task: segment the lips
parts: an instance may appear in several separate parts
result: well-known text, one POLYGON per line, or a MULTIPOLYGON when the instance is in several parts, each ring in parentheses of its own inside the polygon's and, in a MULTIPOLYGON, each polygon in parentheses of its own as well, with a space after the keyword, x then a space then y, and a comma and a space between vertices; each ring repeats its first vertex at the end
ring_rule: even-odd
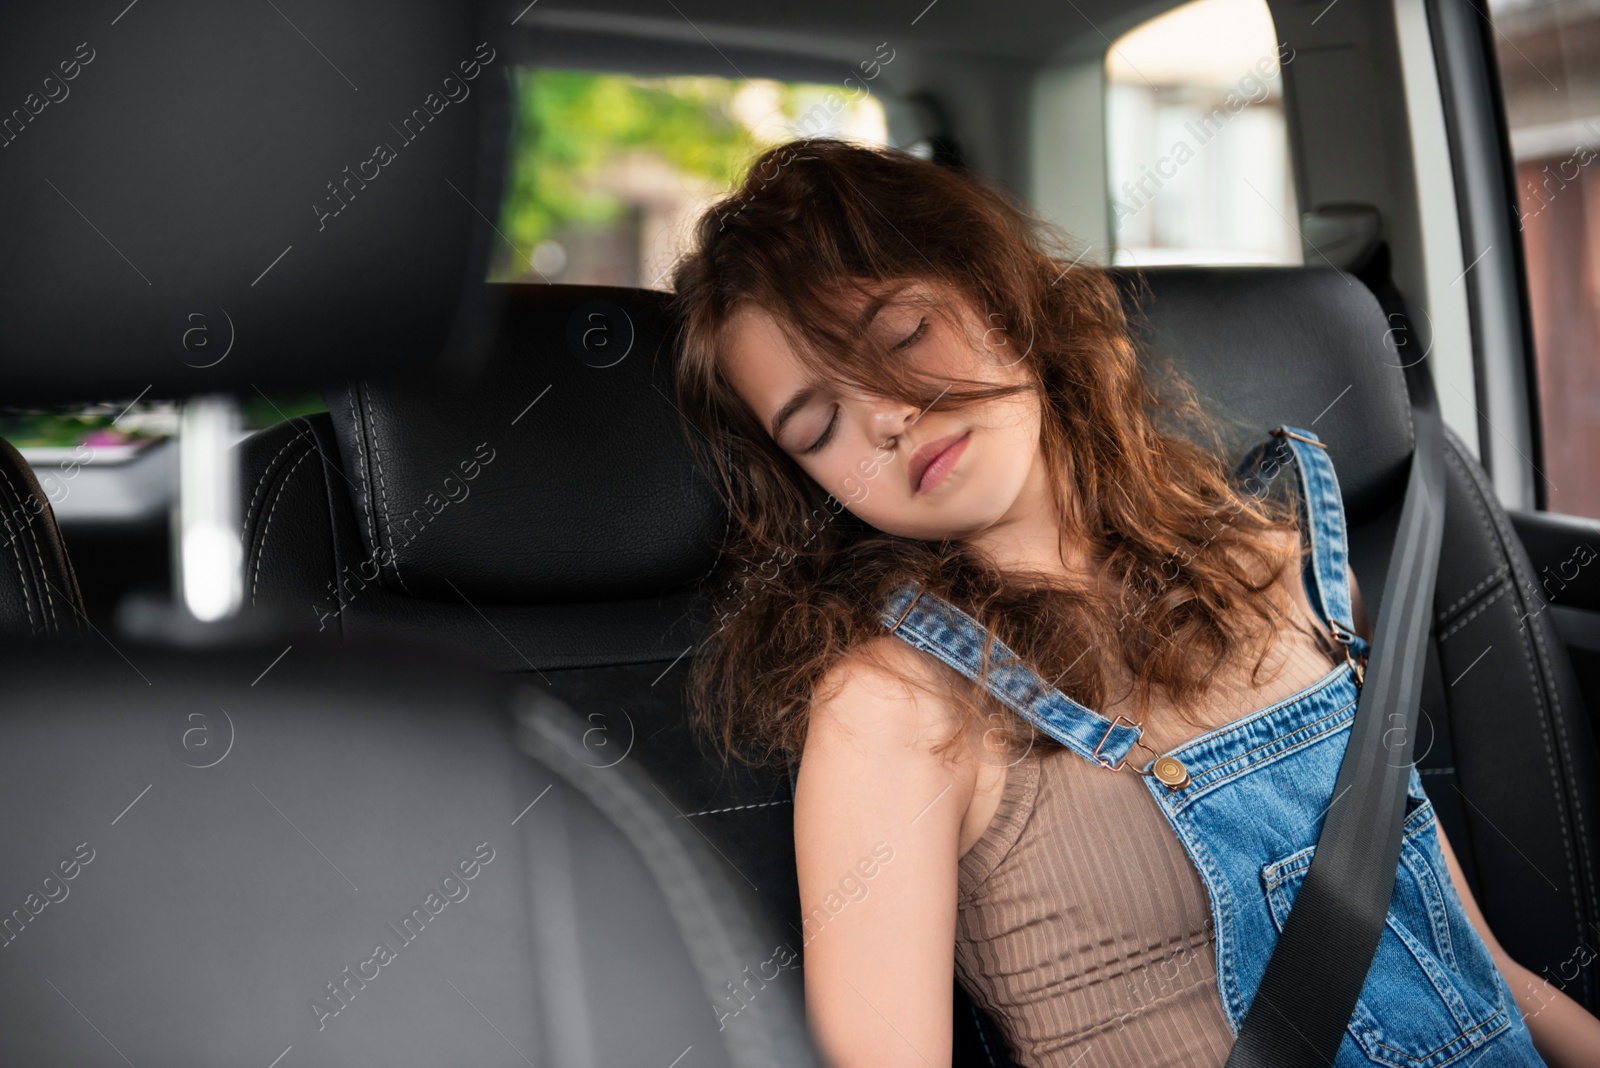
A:
POLYGON ((967 436, 968 432, 960 432, 931 441, 918 448, 913 454, 909 462, 910 483, 913 494, 919 491, 923 475, 932 462, 943 452, 967 436))

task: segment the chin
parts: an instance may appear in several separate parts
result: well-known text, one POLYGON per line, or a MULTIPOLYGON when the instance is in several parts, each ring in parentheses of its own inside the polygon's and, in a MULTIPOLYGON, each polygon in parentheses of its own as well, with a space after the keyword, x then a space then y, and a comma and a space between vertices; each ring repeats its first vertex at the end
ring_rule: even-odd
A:
POLYGON ((892 518, 880 516, 882 523, 863 518, 875 528, 898 536, 927 541, 967 538, 982 532, 1001 520, 1007 512, 1016 495, 996 494, 993 488, 975 480, 963 480, 964 485, 953 481, 938 488, 937 497, 926 500, 913 499, 909 505, 923 514, 913 516, 902 514, 892 518), (981 485, 983 492, 963 493, 964 489, 977 490, 981 485))

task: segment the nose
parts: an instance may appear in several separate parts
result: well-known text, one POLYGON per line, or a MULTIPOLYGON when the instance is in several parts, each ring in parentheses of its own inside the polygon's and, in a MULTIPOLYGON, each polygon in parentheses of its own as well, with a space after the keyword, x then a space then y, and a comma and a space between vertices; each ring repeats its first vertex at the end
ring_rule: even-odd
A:
POLYGON ((898 439, 920 415, 920 409, 912 405, 890 398, 874 398, 870 416, 870 425, 877 441, 888 442, 891 438, 898 439))

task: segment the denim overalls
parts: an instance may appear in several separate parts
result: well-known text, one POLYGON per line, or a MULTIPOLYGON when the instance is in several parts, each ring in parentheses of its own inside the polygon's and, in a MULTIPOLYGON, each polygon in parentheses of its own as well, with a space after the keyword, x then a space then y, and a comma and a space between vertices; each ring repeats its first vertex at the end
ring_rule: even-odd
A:
MULTIPOLYGON (((1336 476, 1324 446, 1307 430, 1284 426, 1246 453, 1238 468, 1247 492, 1261 494, 1282 465, 1292 461, 1298 474, 1300 527, 1313 548, 1302 574, 1309 602, 1347 650, 1346 662, 1289 698, 1204 733, 1139 767, 1127 759, 1142 730, 1124 715, 1110 721, 1048 685, 996 639, 987 687, 1003 703, 1079 755, 1109 768, 1138 771, 1199 872, 1210 899, 1216 939, 1216 972, 1222 1007, 1236 1036, 1313 855, 1356 712, 1359 679, 1356 664, 1368 651, 1368 642, 1353 632, 1344 515, 1336 476)), ((1456 1063, 1492 1068, 1543 1065, 1506 981, 1464 911, 1440 849, 1433 810, 1414 764, 1410 770, 1397 877, 1386 925, 1333 1068, 1375 1064, 1424 1068, 1456 1063)), ((986 633, 971 616, 940 598, 905 585, 887 599, 881 617, 893 634, 976 680, 986 633)))

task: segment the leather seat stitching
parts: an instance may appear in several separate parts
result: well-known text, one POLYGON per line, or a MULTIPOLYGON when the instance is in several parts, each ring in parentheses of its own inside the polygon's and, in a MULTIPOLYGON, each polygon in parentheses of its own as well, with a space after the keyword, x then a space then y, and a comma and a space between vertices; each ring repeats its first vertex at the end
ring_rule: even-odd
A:
MULTIPOLYGON (((1596 915, 1595 900, 1595 878, 1587 851, 1577 850, 1582 862, 1590 899, 1590 915, 1596 915)), ((1576 790, 1570 794, 1574 817, 1577 824, 1579 841, 1587 841, 1581 802, 1576 790)), ((1564 736, 1564 714, 1557 688, 1552 684, 1549 696, 1553 713, 1564 736)), ((1547 676, 1551 673, 1543 637, 1534 629, 1534 645, 1547 676)), ((1589 972, 1583 971, 1585 994, 1590 988, 1589 972)), ((1570 773, 1567 781, 1573 781, 1570 773)), ((1578 928, 1582 929, 1581 919, 1578 928)))
MULTIPOLYGON (((1544 638, 1536 624, 1528 629, 1533 636, 1533 647, 1544 670, 1542 675, 1531 673, 1537 694, 1537 684, 1540 678, 1553 678, 1554 674, 1551 668, 1544 638)), ((1515 534, 1495 515, 1494 521, 1501 538, 1501 547, 1515 572, 1516 556, 1512 550, 1518 543, 1515 534)), ((1596 883, 1587 852, 1580 849, 1572 848, 1582 859, 1590 901, 1591 916, 1600 911, 1595 902, 1596 883)), ((1561 706, 1559 692, 1552 684, 1549 695, 1552 712, 1558 728, 1565 738, 1565 714, 1561 706)), ((1581 799, 1575 790, 1569 795, 1580 840, 1587 841, 1581 799)), ((1474 474, 1473 480, 1482 495, 1492 490, 1474 474)), ((1531 580, 1518 572, 1515 577, 1524 586, 1532 585, 1531 580)), ((1576 778, 1568 770, 1567 782, 1575 782, 1576 778)), ((1547 734, 1546 741, 1548 755, 1551 748, 1547 734)), ((1590 986, 1585 972, 1585 990, 1590 986)), ((1564 834, 1569 845, 1574 845, 1564 834)), ((1554 759, 1552 754, 1552 771, 1554 759)))
POLYGON ((998 1064, 991 1049, 975 1004, 969 1000, 969 1009, 973 1019, 974 1027, 978 1034, 989 1064, 994 1068, 998 1068, 998 1064))
POLYGON ((1439 634, 1438 640, 1441 644, 1452 635, 1461 630, 1471 620, 1485 611, 1491 605, 1510 590, 1510 586, 1508 582, 1495 590, 1492 594, 1481 601, 1469 612, 1464 615, 1439 634))
MULTIPOLYGON (((7 531, 13 535, 7 539, 11 546, 17 565, 24 604, 30 624, 29 630, 30 636, 38 631, 37 624, 33 617, 28 577, 23 567, 22 557, 17 545, 17 537, 13 530, 13 521, 11 517, 21 510, 22 501, 17 499, 18 509, 8 509, 9 515, 0 518, 4 523, 7 531)), ((9 476, 6 481, 12 498, 16 497, 15 487, 10 485, 9 476)))
MULTIPOLYGON (((1539 713, 1538 720, 1560 821, 1564 858, 1573 887, 1573 900, 1579 920, 1578 932, 1581 937, 1583 930, 1581 921, 1585 903, 1579 898, 1577 873, 1573 858, 1574 844, 1567 820, 1564 791, 1559 790, 1560 780, 1545 712, 1546 706, 1528 642, 1525 638, 1520 643, 1528 670, 1530 687, 1539 713)), ((1510 540, 1493 515, 1483 502, 1488 491, 1468 464, 1456 452, 1462 447, 1447 430, 1447 439, 1452 447, 1445 450, 1445 457, 1465 474, 1468 485, 1474 492, 1469 497, 1485 530, 1498 545, 1511 565, 1513 578, 1519 583, 1524 580, 1518 568, 1514 551, 1515 542, 1510 540)), ((1574 797, 1575 816, 1582 822, 1574 797)), ((1585 993, 1589 986, 1586 972, 1585 977, 1585 993)), ((1588 886, 1594 886, 1591 874, 1588 886)), ((1529 628, 1522 628, 1522 633, 1528 633, 1529 628)), ((1589 862, 1585 859, 1586 875, 1589 862)))
POLYGON ((289 484, 295 471, 309 456, 313 455, 313 450, 306 450, 289 468, 273 497, 272 504, 268 511, 261 538, 258 544, 251 591, 251 605, 255 606, 261 563, 264 558, 267 539, 270 528, 270 523, 277 506, 289 484))
MULTIPOLYGON (((373 438, 373 455, 376 463, 385 519, 385 528, 392 540, 393 534, 392 519, 389 510, 384 474, 381 459, 381 451, 376 435, 376 419, 371 417, 371 426, 373 438)), ((398 557, 398 545, 396 544, 390 558, 397 579, 404 590, 410 594, 399 568, 398 557)), ((364 381, 360 386, 367 398, 367 404, 362 416, 365 421, 371 408, 370 391, 364 381)))
POLYGON ((355 416, 356 429, 355 438, 358 451, 358 471, 361 481, 360 499, 369 530, 369 538, 374 559, 381 563, 382 555, 382 546, 377 533, 371 506, 370 478, 364 448, 365 422, 360 410, 360 400, 353 388, 350 392, 351 404, 350 412, 355 416))
POLYGON ((789 798, 772 801, 739 805, 683 814, 685 818, 768 807, 792 803, 789 798))
POLYGON ((1455 614, 1472 600, 1495 582, 1506 577, 1510 567, 1509 562, 1497 568, 1453 604, 1436 615, 1436 625, 1443 626, 1452 620, 1455 614))
POLYGON ((366 418, 362 413, 362 401, 355 391, 355 382, 352 382, 350 392, 350 411, 355 412, 355 447, 360 458, 360 475, 362 479, 362 511, 366 516, 366 530, 373 546, 373 561, 377 562, 380 576, 384 565, 384 545, 378 538, 378 525, 373 517, 373 482, 370 471, 366 466, 366 418))
MULTIPOLYGON (((1535 623, 1529 630, 1533 637, 1533 645, 1545 674, 1533 676, 1536 696, 1540 677, 1552 679, 1549 696, 1552 712, 1562 736, 1566 737, 1565 716, 1557 687, 1553 684, 1553 674, 1544 637, 1535 623)), ((1569 847, 1568 865, 1571 870, 1570 852, 1577 852, 1582 862, 1589 899, 1589 913, 1591 917, 1600 914, 1600 906, 1596 900, 1597 889, 1593 870, 1587 851, 1577 847, 1566 834, 1563 822, 1563 838, 1569 847)), ((1495 524, 1501 536, 1502 546, 1515 573, 1516 556, 1512 550, 1518 543, 1512 531, 1495 515, 1495 524)), ((1569 794, 1580 843, 1588 840, 1580 795, 1575 788, 1569 794)), ((1590 988, 1589 972, 1582 971, 1586 995, 1590 988)), ((1554 771, 1554 756, 1550 752, 1550 740, 1546 735, 1546 749, 1554 771)), ((1517 572, 1516 579, 1524 586, 1533 584, 1523 575, 1517 572)), ((1569 767, 1566 782, 1577 782, 1569 767)), ((1487 492, 1489 488, 1479 483, 1479 493, 1487 492)), ((1580 918, 1579 930, 1584 929, 1580 918)), ((1561 756, 1567 757, 1564 747, 1561 756)), ((1580 900, 1580 914, 1584 911, 1580 900)))
MULTIPOLYGON (((49 608, 49 620, 59 632, 60 627, 47 575, 48 561, 39 544, 32 517, 26 524, 29 536, 34 546, 34 560, 38 569, 38 578, 42 582, 45 601, 49 608)), ((0 476, 4 477, 11 492, 20 502, 21 498, 11 480, 9 472, 0 466, 0 476)), ((43 515, 42 509, 35 517, 43 515)), ((41 605, 41 621, 44 615, 41 605)))
POLYGON ((257 515, 256 508, 262 490, 271 479, 281 458, 300 439, 301 434, 297 431, 279 450, 268 463, 258 481, 249 506, 246 513, 246 532, 257 515))

